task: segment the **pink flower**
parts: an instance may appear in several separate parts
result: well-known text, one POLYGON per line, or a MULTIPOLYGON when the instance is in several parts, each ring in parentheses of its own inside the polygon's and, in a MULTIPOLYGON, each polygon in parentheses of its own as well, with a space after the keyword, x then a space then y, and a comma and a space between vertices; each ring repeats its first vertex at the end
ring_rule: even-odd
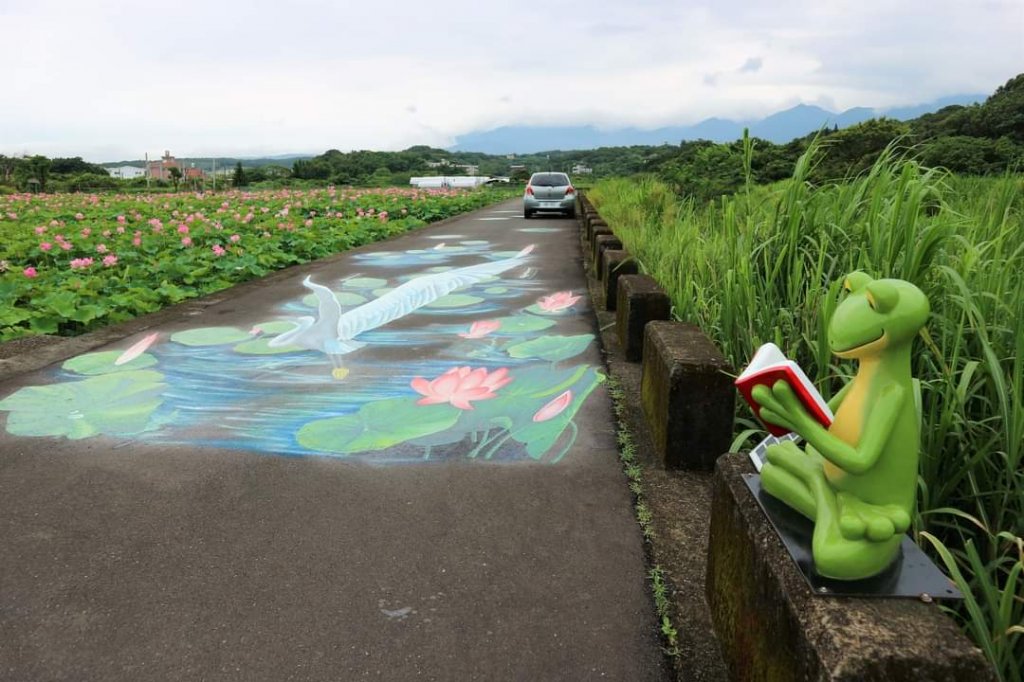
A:
POLYGON ((484 367, 473 369, 467 366, 452 368, 434 380, 429 381, 421 377, 415 377, 410 384, 412 388, 425 397, 417 401, 417 405, 448 403, 459 409, 472 410, 471 401, 489 399, 497 397, 496 391, 513 380, 508 374, 508 368, 500 368, 490 373, 484 367))
POLYGON ((117 366, 125 364, 135 359, 143 353, 155 342, 159 335, 158 333, 152 333, 142 339, 138 342, 134 344, 126 350, 115 360, 114 365, 117 366))
POLYGON ((123 215, 118 215, 117 218, 117 222, 122 225, 124 225, 126 221, 126 217, 123 215))
POLYGON ((134 236, 132 242, 134 246, 139 246, 141 245, 142 241, 141 237, 137 236, 134 236))
POLYGON ((242 237, 238 234, 232 234, 229 239, 232 243, 236 243, 240 241, 242 237))
POLYGON ((74 216, 76 220, 82 220, 86 217, 80 212, 77 212, 74 216))
POLYGON ((221 246, 219 244, 215 244, 212 248, 214 254, 219 257, 223 256, 227 253, 225 249, 221 246))
POLYGON ((115 265, 118 261, 117 256, 113 254, 108 254, 110 255, 105 256, 102 262, 105 267, 111 267, 115 265))
POLYGON ((50 251, 53 247, 52 243, 48 242, 43 242, 39 244, 40 251, 41 250, 45 252, 46 252, 50 251))
POLYGON ((179 224, 177 230, 180 234, 188 234, 189 232, 189 228, 187 225, 183 224, 179 224))
POLYGON ((182 237, 181 242, 182 246, 186 247, 190 247, 192 244, 192 239, 189 237, 182 237))
POLYGON ((97 245, 96 250, 99 253, 106 253, 108 249, 106 245, 101 243, 101 244, 97 245))
POLYGON ((36 268, 30 266, 23 269, 23 275, 27 278, 35 278, 38 274, 36 268))
POLYGON ((562 291, 542 298, 538 300, 538 305, 544 312, 556 312, 564 310, 570 307, 580 300, 581 296, 573 296, 571 291, 562 291))
POLYGON ((80 233, 83 238, 85 238, 89 237, 91 233, 91 229, 89 228, 83 228, 80 233))
POLYGON ((60 241, 59 246, 65 251, 71 250, 73 246, 70 242, 66 241, 60 241))
POLYGON ((47 230, 46 226, 39 226, 35 228, 36 235, 40 235, 44 234, 47 230))
POLYGON ((460 338, 475 339, 481 338, 500 328, 501 322, 497 320, 486 320, 482 321, 477 321, 472 324, 468 333, 459 333, 460 338))
POLYGON ((77 259, 72 259, 69 264, 71 269, 83 269, 88 267, 93 264, 93 258, 79 258, 77 259))
POLYGON ((571 404, 573 397, 571 390, 567 390, 549 402, 537 411, 531 420, 537 422, 541 422, 549 420, 561 413, 571 404))

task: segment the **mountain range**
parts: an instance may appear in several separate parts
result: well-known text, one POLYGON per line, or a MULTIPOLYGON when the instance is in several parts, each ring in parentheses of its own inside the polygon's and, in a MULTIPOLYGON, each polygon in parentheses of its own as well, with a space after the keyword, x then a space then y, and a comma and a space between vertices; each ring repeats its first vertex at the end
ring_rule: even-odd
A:
POLYGON ((507 126, 485 131, 473 132, 456 137, 456 143, 448 150, 497 154, 525 154, 551 150, 572 150, 619 146, 677 144, 681 141, 703 139, 718 142, 730 142, 741 138, 746 127, 752 136, 778 143, 785 143, 814 132, 826 126, 842 128, 882 116, 899 120, 908 120, 953 105, 968 105, 983 102, 988 96, 983 94, 947 96, 925 104, 883 110, 859 107, 840 112, 832 112, 817 106, 801 104, 758 120, 736 121, 712 117, 690 126, 671 126, 648 130, 633 128, 602 130, 592 126, 507 126))

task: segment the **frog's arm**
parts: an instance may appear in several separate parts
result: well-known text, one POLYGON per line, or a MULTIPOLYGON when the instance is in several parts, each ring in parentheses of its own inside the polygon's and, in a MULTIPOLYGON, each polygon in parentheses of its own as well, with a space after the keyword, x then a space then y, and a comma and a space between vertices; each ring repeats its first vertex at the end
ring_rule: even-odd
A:
POLYGON ((865 422, 859 442, 853 446, 832 434, 807 413, 789 385, 784 381, 778 381, 770 390, 765 387, 754 397, 763 407, 760 415, 768 421, 791 428, 808 442, 824 457, 843 470, 856 474, 865 473, 873 467, 882 453, 902 410, 903 401, 907 399, 905 390, 898 385, 891 385, 884 390, 870 410, 864 413, 865 422))
POLYGON ((848 381, 844 387, 834 396, 827 403, 830 410, 835 414, 842 402, 853 385, 853 381, 848 381))

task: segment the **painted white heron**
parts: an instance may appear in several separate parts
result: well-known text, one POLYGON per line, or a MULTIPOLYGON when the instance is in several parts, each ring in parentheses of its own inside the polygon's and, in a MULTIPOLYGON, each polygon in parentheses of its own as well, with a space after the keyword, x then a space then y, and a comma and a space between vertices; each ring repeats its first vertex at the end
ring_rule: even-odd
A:
POLYGON ((340 365, 340 357, 367 344, 354 340, 357 336, 405 316, 420 308, 429 304, 458 289, 480 282, 523 264, 527 255, 535 248, 531 245, 510 258, 418 277, 399 286, 376 299, 344 313, 332 290, 325 286, 314 283, 308 275, 301 284, 315 293, 318 301, 317 317, 305 316, 297 319, 295 328, 281 334, 268 341, 270 347, 296 346, 325 353, 334 364, 333 377, 343 379, 349 372, 340 365))

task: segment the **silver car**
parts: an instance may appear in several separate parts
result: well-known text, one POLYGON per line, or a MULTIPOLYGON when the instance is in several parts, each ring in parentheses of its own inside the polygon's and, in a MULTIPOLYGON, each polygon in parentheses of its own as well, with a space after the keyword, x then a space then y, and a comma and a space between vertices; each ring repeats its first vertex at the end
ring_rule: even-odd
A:
POLYGON ((555 211, 563 213, 570 217, 575 217, 575 203, 576 195, 569 178, 565 173, 555 172, 539 172, 532 175, 526 187, 523 199, 524 218, 530 219, 536 211, 555 211))

